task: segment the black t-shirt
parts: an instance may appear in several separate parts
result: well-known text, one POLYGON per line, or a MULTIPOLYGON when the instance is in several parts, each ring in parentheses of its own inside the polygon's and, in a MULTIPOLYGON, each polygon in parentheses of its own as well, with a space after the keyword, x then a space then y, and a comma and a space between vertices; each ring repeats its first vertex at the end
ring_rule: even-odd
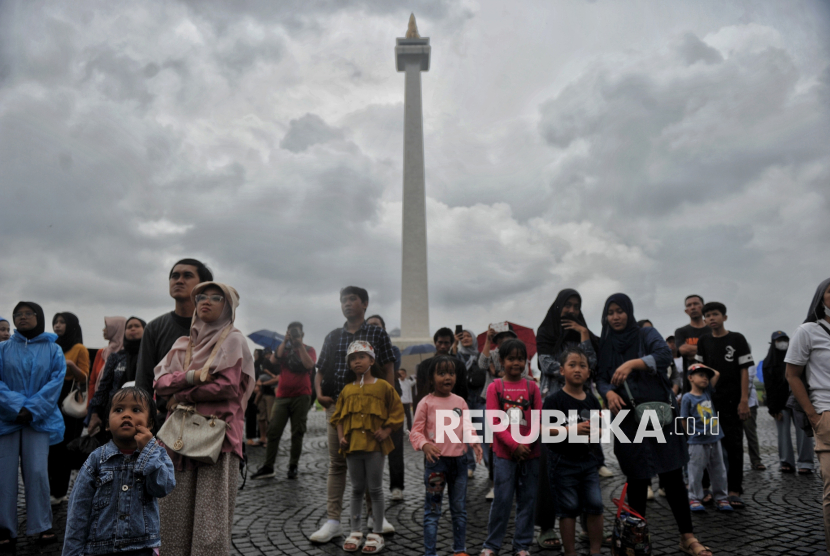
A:
MULTIPOLYGON (((573 397, 563 390, 559 390, 555 393, 548 395, 545 399, 542 410, 558 410, 564 413, 567 419, 571 410, 576 411, 577 419, 576 423, 569 422, 567 425, 590 421, 590 410, 601 410, 601 406, 593 394, 587 392, 584 400, 579 400, 573 397)), ((586 444, 569 442, 566 438, 563 442, 543 444, 553 452, 569 460, 583 460, 588 456, 591 444, 586 444)))
MULTIPOLYGON (((261 373, 259 376, 263 382, 274 378, 265 371, 268 371, 274 375, 278 375, 277 366, 271 362, 269 358, 264 358, 261 363, 261 373)), ((272 385, 266 385, 262 384, 261 389, 262 395, 273 396, 275 395, 276 384, 272 385)))
MULTIPOLYGON (((711 329, 707 326, 700 328, 693 327, 691 324, 688 324, 675 330, 675 342, 678 349, 684 345, 698 345, 700 337, 711 335, 711 329)), ((688 367, 696 362, 694 357, 689 357, 683 356, 683 369, 677 369, 683 375, 683 393, 688 392, 691 388, 687 375, 687 371, 688 367)))
POLYGON ((717 411, 727 413, 735 413, 741 397, 741 369, 748 368, 753 365, 753 359, 747 341, 742 334, 735 332, 728 332, 725 336, 717 337, 711 335, 702 337, 698 344, 698 350, 697 361, 715 369, 720 373, 720 377, 714 389, 712 399, 717 411))

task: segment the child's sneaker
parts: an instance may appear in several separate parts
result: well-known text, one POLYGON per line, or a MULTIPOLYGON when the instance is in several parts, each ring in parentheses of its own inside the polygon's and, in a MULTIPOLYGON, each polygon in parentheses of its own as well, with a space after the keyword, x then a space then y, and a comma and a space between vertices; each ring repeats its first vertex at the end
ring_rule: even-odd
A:
POLYGON ((718 500, 716 506, 719 511, 734 511, 734 509, 728 500, 718 500))
MULTIPOLYGON (((695 512, 701 512, 705 511, 705 507, 697 500, 690 500, 689 503, 690 507, 690 511, 695 512)), ((731 510, 731 505, 730 508, 731 510)))
POLYGON ((491 501, 494 499, 494 488, 491 488, 488 492, 485 497, 486 500, 491 501))

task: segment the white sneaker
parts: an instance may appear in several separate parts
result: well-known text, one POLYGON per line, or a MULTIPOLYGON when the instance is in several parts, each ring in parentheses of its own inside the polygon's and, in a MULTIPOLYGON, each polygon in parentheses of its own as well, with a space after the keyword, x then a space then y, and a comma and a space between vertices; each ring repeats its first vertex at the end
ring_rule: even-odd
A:
POLYGON ((403 494, 402 490, 398 488, 395 488, 391 490, 391 494, 390 499, 392 501, 402 501, 403 499, 403 494))
POLYGON ((57 498, 53 496, 50 495, 50 505, 55 506, 59 505, 67 500, 67 496, 57 498))
POLYGON ((488 492, 485 497, 486 500, 491 501, 494 499, 494 488, 491 488, 488 492))
MULTIPOLYGON (((382 533, 387 534, 395 533, 396 530, 394 526, 384 517, 382 533)), ((374 525, 374 521, 373 516, 370 515, 367 520, 367 529, 372 532, 374 525)))
POLYGON ((468 476, 469 478, 473 478, 475 473, 474 469, 468 469, 468 476))
POLYGON ((606 478, 614 476, 614 473, 610 469, 605 466, 601 466, 598 470, 598 475, 601 477, 606 478))
POLYGON ((653 500, 654 498, 654 492, 651 486, 648 486, 647 496, 647 500, 653 500))
POLYGON ((309 537, 310 541, 318 543, 325 543, 336 537, 342 536, 342 530, 339 522, 335 522, 327 521, 321 528, 309 537))
POLYGON ((665 489, 661 488, 658 489, 658 494, 662 497, 666 497, 666 494, 665 489))

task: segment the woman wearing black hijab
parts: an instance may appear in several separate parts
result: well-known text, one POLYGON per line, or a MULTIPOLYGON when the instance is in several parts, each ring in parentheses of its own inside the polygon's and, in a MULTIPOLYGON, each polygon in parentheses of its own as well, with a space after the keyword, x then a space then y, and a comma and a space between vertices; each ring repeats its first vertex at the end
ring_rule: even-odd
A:
MULTIPOLYGON (((72 312, 56 313, 52 320, 53 329, 58 336, 56 343, 60 346, 64 354, 67 369, 65 381, 58 402, 59 408, 72 390, 74 384, 78 384, 85 390, 90 364, 88 351, 83 344, 82 331, 78 318, 72 312)), ((66 447, 69 442, 81 436, 83 429, 83 418, 74 418, 63 413, 65 428, 63 441, 50 447, 49 454, 49 474, 52 505, 58 505, 66 500, 70 477, 72 469, 79 469, 83 462, 77 453, 68 451, 66 447)))
POLYGON ((135 381, 139 348, 146 324, 144 320, 134 316, 126 319, 123 345, 122 349, 108 357, 101 374, 99 383, 94 396, 91 400, 86 421, 91 435, 96 433, 96 429, 101 429, 103 423, 107 422, 110 405, 113 395, 127 383, 135 381))
POLYGON ((811 302, 807 317, 792 336, 785 358, 787 379, 794 398, 808 419, 815 436, 815 451, 818 456, 824 486, 823 493, 823 505, 826 545, 830 552, 830 277, 819 284, 811 302), (804 377, 808 380, 810 391, 805 388, 804 377))
POLYGON ((766 403, 769 413, 776 421, 780 467, 780 471, 786 473, 794 473, 797 465, 799 474, 807 474, 812 473, 814 466, 814 447, 813 438, 809 437, 799 426, 795 427, 796 439, 798 454, 798 460, 796 464, 791 435, 792 410, 786 406, 790 394, 789 385, 786 378, 786 364, 784 360, 789 343, 789 337, 782 331, 776 331, 772 335, 768 353, 761 366, 762 370, 766 395, 766 403))
POLYGON ((694 536, 688 497, 681 469, 688 461, 688 451, 685 436, 674 433, 673 422, 662 428, 664 443, 653 437, 645 437, 638 443, 634 442, 639 425, 631 400, 625 387, 627 382, 636 403, 655 402, 671 403, 676 417, 678 412, 668 376, 664 371, 672 361, 672 352, 655 327, 638 327, 630 297, 618 292, 607 299, 603 312, 597 378, 597 386, 614 416, 622 409, 630 410, 619 426, 631 443, 620 443, 615 435, 614 451, 628 483, 628 503, 635 511, 645 517, 648 486, 653 475, 659 475, 666 493, 666 498, 677 523, 681 537, 680 547, 683 552, 697 556, 713 556, 694 536))
POLYGON ((596 369, 598 340, 589 330, 581 310, 582 300, 580 295, 575 289, 563 289, 559 293, 538 329, 536 337, 539 368, 541 372, 540 389, 543 400, 548 394, 556 393, 564 384, 564 380, 560 373, 559 357, 566 347, 580 346, 588 358, 589 367, 593 375, 596 369))

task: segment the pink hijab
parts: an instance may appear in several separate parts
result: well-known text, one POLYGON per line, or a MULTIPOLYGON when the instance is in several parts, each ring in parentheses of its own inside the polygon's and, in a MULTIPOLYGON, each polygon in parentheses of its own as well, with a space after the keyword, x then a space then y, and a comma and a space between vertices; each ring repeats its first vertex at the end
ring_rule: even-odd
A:
POLYGON ((124 338, 125 332, 126 318, 120 316, 104 317, 106 333, 110 344, 102 349, 102 358, 105 363, 110 355, 123 349, 124 338))
POLYGON ((212 323, 206 323, 200 319, 195 310, 192 318, 190 336, 178 338, 167 355, 154 369, 155 381, 165 374, 202 369, 210 359, 209 372, 214 373, 234 366, 241 361, 242 372, 250 377, 242 402, 244 408, 253 391, 256 382, 253 359, 244 336, 233 324, 236 310, 239 304, 239 295, 233 287, 217 282, 202 282, 194 288, 191 295, 195 303, 195 296, 210 286, 215 286, 222 290, 225 298, 225 305, 221 317, 212 323), (190 361, 185 368, 185 363, 190 348, 190 361))

